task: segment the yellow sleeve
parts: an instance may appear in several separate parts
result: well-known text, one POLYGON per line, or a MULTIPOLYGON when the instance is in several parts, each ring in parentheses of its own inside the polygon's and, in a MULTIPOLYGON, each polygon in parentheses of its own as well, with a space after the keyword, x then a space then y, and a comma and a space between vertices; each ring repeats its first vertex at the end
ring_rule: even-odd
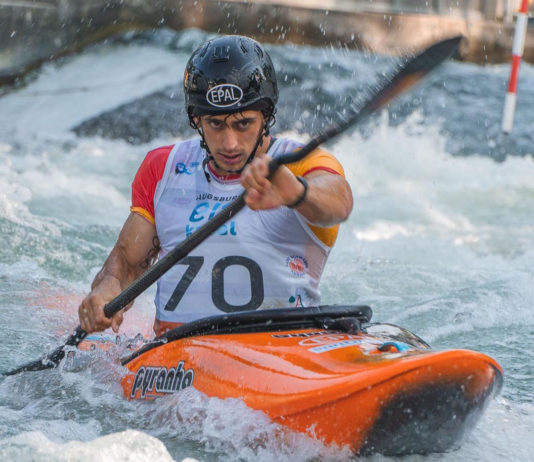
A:
POLYGON ((332 154, 320 149, 316 149, 303 159, 297 162, 288 165, 288 168, 297 176, 303 176, 316 170, 324 170, 336 174, 338 174, 345 177, 343 168, 337 159, 332 154))
POLYGON ((153 216, 145 209, 141 207, 136 206, 132 206, 131 208, 130 206, 130 211, 137 214, 141 216, 151 223, 151 224, 155 225, 155 220, 153 216))
MULTIPOLYGON (((303 176, 317 170, 322 170, 345 177, 343 168, 339 162, 332 154, 320 149, 316 149, 303 159, 297 162, 286 165, 296 176, 303 176)), ((327 246, 332 247, 337 239, 339 225, 335 225, 327 228, 310 225, 309 226, 313 233, 327 246)))

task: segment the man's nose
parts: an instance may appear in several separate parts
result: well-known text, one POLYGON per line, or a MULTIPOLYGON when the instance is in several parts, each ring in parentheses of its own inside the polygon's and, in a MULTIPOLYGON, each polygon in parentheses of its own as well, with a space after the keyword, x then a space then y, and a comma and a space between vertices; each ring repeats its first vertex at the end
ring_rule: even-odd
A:
POLYGON ((232 152, 238 149, 238 139, 237 135, 234 130, 230 127, 226 127, 223 133, 223 148, 225 152, 232 152))

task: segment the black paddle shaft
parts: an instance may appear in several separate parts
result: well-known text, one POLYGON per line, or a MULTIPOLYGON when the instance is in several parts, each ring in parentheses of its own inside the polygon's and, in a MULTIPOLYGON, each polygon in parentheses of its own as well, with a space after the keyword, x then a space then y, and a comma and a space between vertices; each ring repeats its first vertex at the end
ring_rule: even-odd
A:
MULTIPOLYGON (((269 166, 271 176, 280 165, 297 162, 302 159, 323 143, 337 136, 378 110, 384 107, 395 98, 420 81, 431 71, 455 53, 458 49, 462 36, 457 36, 434 44, 406 62, 397 72, 378 86, 359 111, 353 113, 345 120, 334 124, 311 139, 306 145, 292 153, 285 154, 273 159, 269 166)), ((245 193, 243 193, 226 208, 217 214, 151 267, 140 277, 104 307, 105 316, 110 318, 134 300, 171 268, 242 209, 245 205, 245 193)), ((69 337, 65 344, 57 348, 44 359, 31 362, 8 372, 4 375, 12 375, 25 371, 34 371, 56 367, 65 355, 65 347, 78 345, 88 334, 78 325, 74 334, 69 337)))

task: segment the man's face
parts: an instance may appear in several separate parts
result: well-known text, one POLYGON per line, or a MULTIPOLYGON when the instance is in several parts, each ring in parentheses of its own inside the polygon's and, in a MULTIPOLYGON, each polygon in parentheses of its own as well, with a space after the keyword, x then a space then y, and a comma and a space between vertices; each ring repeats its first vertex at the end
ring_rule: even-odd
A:
MULTIPOLYGON (((264 121, 262 111, 249 110, 229 115, 206 115, 199 118, 198 125, 202 128, 207 145, 218 166, 212 165, 217 173, 223 175, 228 173, 228 171, 238 171, 245 166, 248 159, 258 139, 259 134, 263 129, 264 121)), ((260 146, 257 151, 257 155, 263 155, 264 151, 264 146, 260 146)))

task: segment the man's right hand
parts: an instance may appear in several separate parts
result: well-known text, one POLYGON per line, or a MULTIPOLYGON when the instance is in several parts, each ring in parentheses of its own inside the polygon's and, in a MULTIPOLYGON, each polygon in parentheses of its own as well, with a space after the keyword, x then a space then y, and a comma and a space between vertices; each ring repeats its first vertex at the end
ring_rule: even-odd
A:
POLYGON ((119 281, 113 277, 108 277, 101 280, 98 284, 86 297, 79 306, 78 310, 81 328, 89 333, 93 332, 102 331, 110 327, 117 333, 123 320, 124 309, 116 313, 111 319, 106 317, 104 313, 104 306, 121 293, 121 287, 119 281))

